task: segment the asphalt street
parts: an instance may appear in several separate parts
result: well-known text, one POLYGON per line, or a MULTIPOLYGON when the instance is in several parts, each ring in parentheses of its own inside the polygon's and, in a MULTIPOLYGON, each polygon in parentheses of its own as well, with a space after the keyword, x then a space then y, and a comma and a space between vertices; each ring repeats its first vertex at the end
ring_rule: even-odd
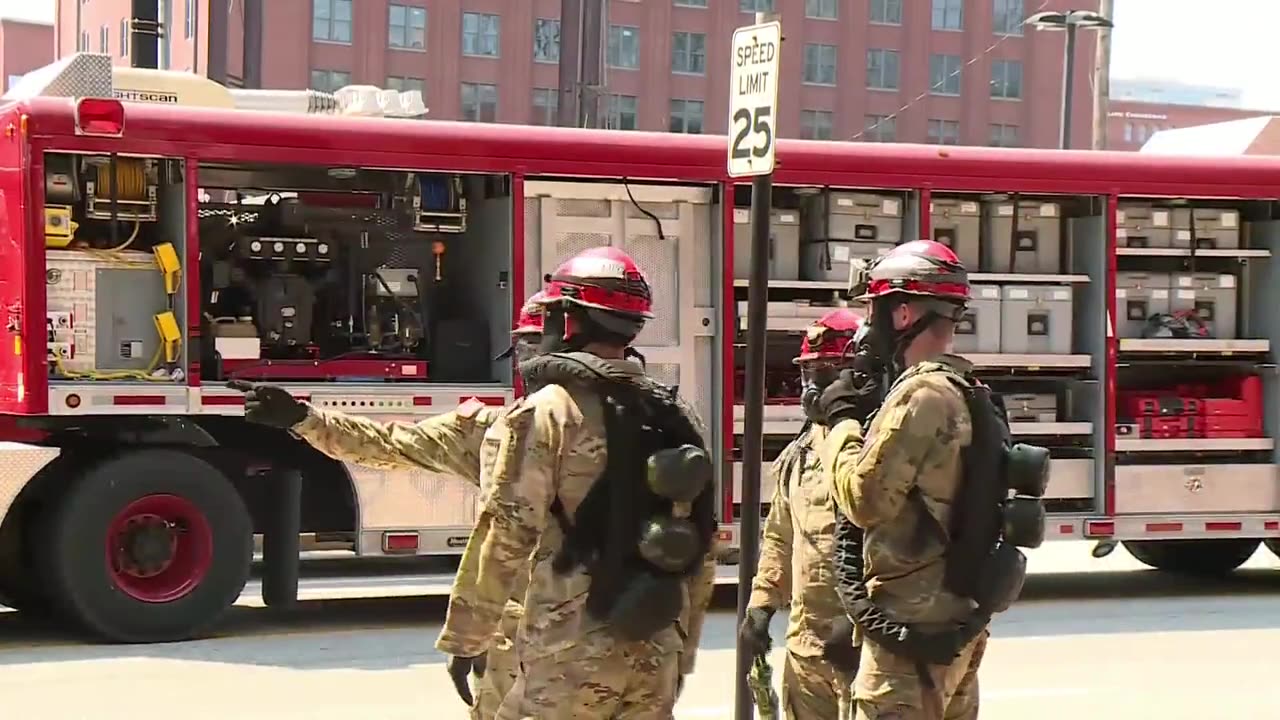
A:
MULTIPOLYGON (((432 645, 440 624, 448 577, 426 572, 404 577, 371 572, 354 578, 340 573, 348 565, 310 564, 300 607, 287 613, 262 609, 253 585, 213 639, 159 646, 93 646, 24 620, 15 612, 0 613, 0 718, 43 720, 257 720, 389 720, 466 718, 432 645)), ((1020 604, 998 618, 982 673, 983 719, 1079 720, 1272 719, 1280 716, 1280 690, 1276 686, 1274 653, 1280 641, 1280 563, 1264 549, 1232 578, 1218 583, 1191 582, 1144 570, 1121 550, 1101 561, 1090 559, 1085 543, 1058 543, 1031 555, 1032 576, 1020 604)), ((733 718, 734 619, 729 604, 709 618, 697 668, 677 709, 677 718, 733 718)), ((775 638, 783 631, 780 617, 774 621, 775 638)))

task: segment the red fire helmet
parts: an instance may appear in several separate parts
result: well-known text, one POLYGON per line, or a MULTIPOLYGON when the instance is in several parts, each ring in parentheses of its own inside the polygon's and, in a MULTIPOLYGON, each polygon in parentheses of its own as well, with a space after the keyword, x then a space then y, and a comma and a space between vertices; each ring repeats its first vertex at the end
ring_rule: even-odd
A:
POLYGON ((846 358, 846 352, 864 323, 864 317, 850 308, 836 308, 823 316, 807 329, 801 344, 800 354, 792 361, 797 364, 819 360, 839 361, 846 358))
POLYGON ((539 302, 544 305, 562 301, 635 320, 653 319, 651 286, 645 275, 631 257, 621 250, 610 246, 601 246, 585 250, 566 261, 548 278, 544 296, 539 302))
POLYGON ((541 334, 543 330, 543 308, 541 301, 545 296, 544 292, 540 290, 527 299, 521 309, 512 332, 513 336, 532 334, 541 334))
POLYGON ((937 298, 955 303, 967 303, 970 297, 970 286, 966 270, 954 252, 943 244, 930 240, 917 240, 898 245, 885 255, 875 260, 868 268, 866 289, 859 299, 872 299, 898 293, 937 298))

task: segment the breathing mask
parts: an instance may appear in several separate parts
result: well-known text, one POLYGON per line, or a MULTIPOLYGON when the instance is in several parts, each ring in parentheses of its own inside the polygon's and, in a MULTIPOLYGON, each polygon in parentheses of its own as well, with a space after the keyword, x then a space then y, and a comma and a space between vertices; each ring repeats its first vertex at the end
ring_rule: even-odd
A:
POLYGON ((817 412, 817 404, 824 390, 837 379, 844 365, 831 362, 807 363, 801 366, 801 405, 806 417, 815 422, 821 422, 821 418, 817 412))

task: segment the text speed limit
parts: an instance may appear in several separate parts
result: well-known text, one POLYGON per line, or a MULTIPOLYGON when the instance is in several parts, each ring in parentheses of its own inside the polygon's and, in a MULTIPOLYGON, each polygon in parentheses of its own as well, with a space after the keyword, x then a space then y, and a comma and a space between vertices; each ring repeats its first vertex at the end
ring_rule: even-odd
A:
POLYGON ((776 139, 775 124, 780 60, 781 28, 777 21, 738 28, 734 31, 732 49, 728 162, 728 174, 733 177, 769 174, 774 170, 776 139))

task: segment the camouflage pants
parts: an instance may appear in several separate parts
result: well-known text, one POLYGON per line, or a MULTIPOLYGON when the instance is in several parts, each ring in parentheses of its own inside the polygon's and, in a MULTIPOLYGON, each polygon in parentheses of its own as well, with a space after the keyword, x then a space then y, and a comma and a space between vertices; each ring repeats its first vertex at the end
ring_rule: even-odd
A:
POLYGON ((487 656, 487 668, 485 674, 474 683, 475 701, 470 713, 471 720, 494 720, 503 699, 515 684, 519 671, 519 660, 513 640, 518 629, 519 621, 518 616, 513 622, 507 617, 503 617, 502 630, 495 634, 494 642, 487 656))
POLYGON ((853 717, 852 700, 852 677, 837 670, 821 657, 805 657, 787 651, 783 673, 781 705, 787 720, 849 720, 853 717))
POLYGON ((507 694, 497 714, 499 720, 671 720, 676 697, 678 670, 678 656, 675 652, 660 653, 644 642, 615 646, 609 653, 599 654, 576 647, 522 664, 522 670, 511 692, 507 694))
POLYGON ((936 703, 926 703, 924 693, 929 691, 923 688, 913 663, 892 654, 870 641, 864 642, 859 673, 854 686, 857 708, 856 720, 977 720, 979 708, 978 672, 990 633, 985 631, 961 652, 954 663, 948 666, 930 666, 936 703), (931 705, 943 708, 942 717, 938 717, 927 708, 931 705))

